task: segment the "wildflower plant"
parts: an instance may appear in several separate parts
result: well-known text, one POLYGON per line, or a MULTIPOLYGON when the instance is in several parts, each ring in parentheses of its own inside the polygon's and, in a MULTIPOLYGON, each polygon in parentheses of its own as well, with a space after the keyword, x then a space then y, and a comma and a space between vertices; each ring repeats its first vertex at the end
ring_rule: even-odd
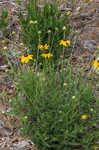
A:
MULTIPOLYGON (((23 42, 20 43, 20 48, 23 50, 26 45, 26 49, 25 54, 20 53, 18 59, 18 66, 15 73, 16 93, 14 98, 9 102, 11 105, 13 114, 19 116, 19 123, 18 127, 22 133, 32 139, 38 149, 39 150, 70 150, 77 149, 92 150, 94 146, 97 146, 98 137, 99 137, 97 125, 98 119, 97 113, 98 111, 97 107, 98 103, 97 99, 92 89, 86 81, 84 77, 82 72, 77 72, 75 75, 75 70, 73 73, 73 67, 70 63, 70 60, 63 58, 68 47, 72 45, 71 41, 69 40, 68 36, 70 32, 70 27, 68 24, 68 18, 71 14, 71 12, 66 13, 64 16, 58 9, 58 5, 57 1, 53 4, 45 1, 44 8, 39 8, 39 0, 30 0, 26 2, 27 15, 25 17, 20 11, 19 17, 22 30, 22 34, 23 42), (57 64, 55 64, 50 60, 55 60, 57 64), (60 59, 56 59, 61 55, 60 59)), ((93 62, 93 67, 99 68, 98 60, 93 62)), ((5 54, 8 47, 3 47, 5 54)))
POLYGON ((27 12, 26 18, 20 11, 19 17, 22 30, 22 34, 23 40, 26 45, 32 52, 34 56, 34 57, 38 58, 37 57, 41 56, 41 51, 39 51, 39 49, 43 48, 42 45, 44 46, 44 45, 46 42, 49 46, 45 45, 48 50, 48 53, 52 53, 53 55, 53 59, 56 59, 59 54, 62 53, 62 49, 58 44, 61 39, 64 39, 64 31, 65 33, 65 38, 67 38, 70 32, 70 27, 68 24, 68 15, 66 15, 62 16, 62 14, 58 9, 58 2, 56 2, 52 4, 50 2, 46 2, 45 0, 44 7, 45 8, 40 8, 39 5, 39 1, 37 0, 31 0, 28 2, 26 2, 26 6, 27 12), (38 45, 40 46, 38 50, 38 48, 38 45), (65 26, 66 24, 66 28, 65 26), (66 30, 63 30, 64 29, 66 30))
POLYGON ((97 124, 98 120, 97 111, 97 100, 95 95, 93 95, 92 88, 86 82, 81 74, 74 75, 72 66, 67 65, 66 70, 63 69, 57 72, 55 71, 53 67, 49 65, 47 68, 43 68, 43 72, 35 72, 31 69, 26 72, 22 71, 18 73, 17 78, 18 76, 17 85, 16 97, 11 102, 12 110, 15 115, 19 116, 20 120, 19 119, 21 132, 25 135, 29 136, 34 142, 36 147, 40 150, 65 150, 82 149, 91 150, 96 143, 98 139, 99 134, 98 133, 97 124), (19 95, 20 93, 23 95, 22 100, 19 95))

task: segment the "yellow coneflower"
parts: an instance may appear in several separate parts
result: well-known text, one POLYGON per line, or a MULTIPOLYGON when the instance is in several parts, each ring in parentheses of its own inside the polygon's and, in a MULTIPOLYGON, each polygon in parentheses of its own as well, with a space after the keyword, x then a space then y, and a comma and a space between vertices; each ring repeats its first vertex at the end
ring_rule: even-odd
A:
POLYGON ((66 46, 70 46, 70 41, 68 40, 60 40, 59 45, 62 45, 66 47, 66 46))
POLYGON ((92 63, 92 70, 96 72, 98 75, 99 73, 99 57, 95 59, 92 63))
POLYGON ((67 46, 66 45, 66 40, 60 40, 59 45, 67 46))
POLYGON ((69 40, 68 39, 66 42, 66 43, 69 47, 71 42, 69 40))
POLYGON ((92 66, 96 68, 99 68, 99 58, 95 59, 92 63, 92 66))
POLYGON ((41 43, 39 46, 38 44, 38 49, 44 49, 44 47, 41 43))
POLYGON ((30 59, 31 61, 33 56, 34 55, 24 55, 22 56, 21 57, 21 62, 24 63, 28 63, 30 59))
POLYGON ((49 46, 47 45, 49 44, 45 44, 44 46, 44 50, 45 48, 47 50, 49 46))
POLYGON ((53 56, 53 54, 51 53, 44 53, 40 55, 44 58, 49 58, 53 56))

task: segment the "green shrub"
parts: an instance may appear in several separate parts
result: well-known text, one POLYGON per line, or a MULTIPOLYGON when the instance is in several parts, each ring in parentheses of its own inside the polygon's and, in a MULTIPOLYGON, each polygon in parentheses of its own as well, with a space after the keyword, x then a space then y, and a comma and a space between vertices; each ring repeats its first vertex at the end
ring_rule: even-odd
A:
POLYGON ((33 141, 38 149, 39 150, 71 150, 75 149, 91 150, 96 143, 98 139, 99 134, 97 128, 96 129, 98 117, 97 119, 97 105, 96 107, 97 101, 95 95, 94 96, 91 88, 81 76, 81 74, 74 75, 71 66, 64 71, 55 72, 54 69, 49 67, 46 71, 37 73, 33 73, 33 71, 21 72, 18 76, 17 90, 16 94, 16 98, 12 100, 11 104, 13 109, 14 114, 18 115, 20 119, 20 124, 22 133, 30 137, 33 141), (18 96, 21 92, 22 97, 18 96))
POLYGON ((68 17, 66 14, 64 15, 58 10, 58 6, 57 2, 52 4, 51 3, 47 3, 45 2, 44 8, 40 8, 38 5, 38 1, 36 0, 30 0, 30 2, 27 2, 26 7, 27 11, 27 15, 25 17, 20 11, 19 17, 21 25, 22 30, 22 34, 23 40, 29 50, 30 53, 31 51, 36 58, 37 58, 38 52, 40 57, 41 51, 38 50, 38 46, 39 44, 43 44, 43 45, 47 43, 49 46, 49 48, 47 52, 53 53, 53 57, 54 61, 61 53, 62 55, 62 49, 63 48, 59 47, 59 40, 66 40, 69 34, 71 29, 70 25, 68 25, 68 17), (64 25, 66 25, 66 31, 63 30, 64 25))

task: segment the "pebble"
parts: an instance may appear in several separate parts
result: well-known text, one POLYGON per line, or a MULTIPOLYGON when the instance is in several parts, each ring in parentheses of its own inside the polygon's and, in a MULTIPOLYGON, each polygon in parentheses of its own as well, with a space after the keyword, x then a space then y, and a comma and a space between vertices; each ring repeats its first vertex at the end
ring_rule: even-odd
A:
POLYGON ((12 135, 12 133, 11 129, 6 127, 4 122, 1 120, 0 121, 0 136, 2 136, 3 137, 12 135))
POLYGON ((85 49, 89 50, 89 52, 94 52, 96 48, 96 41, 94 40, 84 40, 83 43, 84 50, 85 49))
POLYGON ((31 143, 32 142, 28 140, 24 140, 17 143, 15 143, 14 142, 13 147, 11 147, 11 150, 28 150, 30 145, 30 142, 32 146, 33 145, 35 144, 31 143))
POLYGON ((77 11, 81 11, 79 10, 82 8, 78 7, 76 9, 77 11))

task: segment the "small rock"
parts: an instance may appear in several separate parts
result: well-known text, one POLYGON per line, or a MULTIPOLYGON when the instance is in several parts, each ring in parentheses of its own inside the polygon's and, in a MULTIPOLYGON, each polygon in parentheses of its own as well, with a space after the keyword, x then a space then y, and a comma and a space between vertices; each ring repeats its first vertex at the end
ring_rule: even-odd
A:
POLYGON ((4 127, 2 128, 0 128, 0 136, 4 137, 7 136, 11 136, 12 134, 12 133, 11 129, 4 127))
POLYGON ((92 78, 90 73, 86 74, 85 74, 84 78, 85 76, 85 79, 89 80, 93 79, 92 78))
POLYGON ((1 119, 0 122, 0 128, 4 127, 4 123, 1 119))
POLYGON ((12 146, 11 150, 28 150, 30 146, 30 141, 26 140, 28 141, 23 140, 23 141, 18 142, 20 143, 14 144, 13 143, 13 148, 12 146))
POLYGON ((99 13, 99 7, 96 8, 96 13, 99 13))
POLYGON ((7 92, 10 94, 13 94, 14 93, 13 89, 11 89, 7 92))
POLYGON ((96 48, 96 41, 94 40, 84 40, 83 45, 84 49, 86 49, 90 51, 90 52, 94 52, 96 48))
POLYGON ((82 8, 78 7, 76 9, 77 11, 81 11, 79 10, 82 8))
POLYGON ((6 127, 4 122, 1 120, 0 121, 0 138, 2 136, 3 137, 12 135, 12 132, 10 128, 6 127))
POLYGON ((4 65, 0 66, 0 71, 2 71, 3 69, 3 72, 6 68, 7 69, 11 66, 7 65, 4 65))

